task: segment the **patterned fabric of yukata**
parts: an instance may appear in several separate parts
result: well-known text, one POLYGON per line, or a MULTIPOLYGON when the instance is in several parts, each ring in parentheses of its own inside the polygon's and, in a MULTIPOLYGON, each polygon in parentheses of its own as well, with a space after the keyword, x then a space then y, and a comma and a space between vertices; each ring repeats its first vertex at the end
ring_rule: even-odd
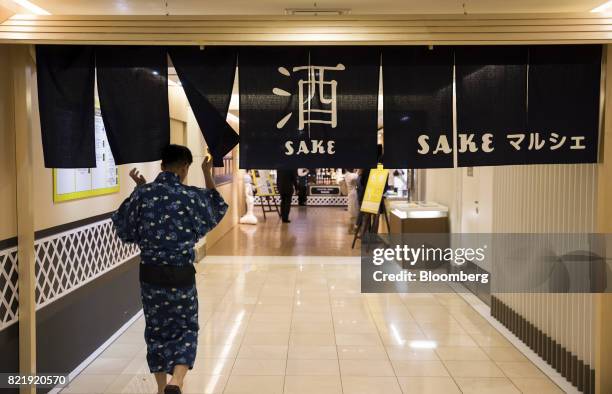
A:
MULTIPOLYGON (((137 187, 129 198, 124 201, 112 218, 116 232, 122 241, 137 244, 141 251, 141 264, 182 266, 194 263, 195 254, 193 249, 196 242, 217 225, 227 211, 227 205, 216 190, 203 189, 182 184, 176 174, 162 171, 153 182, 137 187)), ((196 286, 177 287, 173 288, 141 283, 141 295, 146 324, 145 335, 147 346, 147 361, 151 372, 163 372, 172 373, 175 365, 180 364, 192 367, 196 356, 198 329, 198 302, 196 286)))

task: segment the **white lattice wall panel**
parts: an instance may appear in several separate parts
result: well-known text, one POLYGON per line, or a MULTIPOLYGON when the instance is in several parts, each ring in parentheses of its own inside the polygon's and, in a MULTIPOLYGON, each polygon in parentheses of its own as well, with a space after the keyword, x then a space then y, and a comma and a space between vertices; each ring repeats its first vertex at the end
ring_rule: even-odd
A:
MULTIPOLYGON (((348 196, 328 195, 324 195, 320 196, 307 196, 307 205, 314 206, 344 206, 348 205, 348 196)), ((292 200, 292 205, 298 205, 298 197, 293 195, 292 200)), ((261 201, 260 197, 256 196, 255 199, 255 205, 261 205, 261 201)), ((278 206, 280 203, 280 196, 275 196, 274 198, 278 206)))
MULTIPOLYGON (((36 270, 36 292, 37 308, 43 307, 91 281, 128 260, 138 255, 139 251, 136 245, 122 243, 116 235, 109 219, 40 239, 35 242, 36 270)), ((18 296, 17 247, 0 251, 0 331, 18 320, 18 296)))
POLYGON ((41 307, 61 297, 67 293, 81 286, 138 254, 139 250, 135 245, 122 243, 115 233, 110 219, 38 240, 35 245, 37 286, 36 293, 37 306, 41 307))
POLYGON ((18 316, 18 282, 17 259, 17 248, 14 247, 0 251, 0 330, 16 321, 18 316))

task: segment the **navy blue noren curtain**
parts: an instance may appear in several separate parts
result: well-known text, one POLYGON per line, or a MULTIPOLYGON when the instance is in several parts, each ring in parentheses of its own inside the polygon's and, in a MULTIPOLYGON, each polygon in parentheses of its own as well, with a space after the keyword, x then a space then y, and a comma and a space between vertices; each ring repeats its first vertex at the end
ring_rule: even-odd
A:
POLYGON ((333 67, 341 64, 345 66, 345 71, 325 71, 325 80, 335 80, 337 84, 337 126, 334 128, 324 123, 314 123, 310 129, 310 136, 314 139, 335 139, 335 157, 324 167, 361 168, 375 168, 377 164, 378 102, 380 83, 380 70, 381 48, 376 46, 318 46, 310 48, 310 63, 315 66, 326 66, 333 67))
MULTIPOLYGON (((279 47, 246 47, 240 48, 239 56, 240 124, 240 168, 270 169, 281 168, 285 159, 283 153, 284 147, 279 137, 288 134, 286 130, 296 130, 297 124, 298 98, 296 94, 272 94, 274 88, 290 93, 294 93, 297 86, 300 75, 292 72, 293 68, 304 65, 308 65, 309 55, 307 47, 279 47), (289 113, 293 114, 281 128, 277 128, 277 124, 289 113), (279 67, 283 67, 287 72, 283 74, 279 71, 279 67)), ((297 133, 296 137, 303 136, 297 133)))
POLYGON ((597 163, 598 151, 601 65, 602 45, 535 45, 529 47, 528 106, 528 131, 544 133, 545 138, 552 132, 557 134, 558 145, 565 136, 565 143, 558 149, 554 151, 543 149, 527 157, 521 164, 550 163, 597 163), (571 149, 576 143, 573 137, 585 137, 578 143, 586 149, 571 149))
POLYGON ((440 151, 433 155, 441 135, 444 136, 452 149, 453 142, 452 99, 453 67, 453 47, 437 46, 430 50, 427 46, 384 47, 382 60, 383 68, 384 157, 383 161, 386 168, 453 168, 453 154, 440 151), (422 135, 428 135, 429 153, 419 155, 420 146, 417 139, 422 135))
POLYGON ((41 133, 45 167, 50 168, 91 168, 96 166, 94 112, 94 79, 95 75, 94 58, 94 49, 90 46, 48 45, 36 45, 36 61, 41 133))
POLYGON ((223 166, 223 157, 239 143, 239 136, 226 121, 230 103, 235 73, 237 52, 236 48, 209 46, 202 50, 198 47, 186 46, 169 47, 168 51, 205 140, 207 144, 215 166, 223 166))
POLYGON ((525 161, 525 150, 517 151, 507 142, 506 134, 527 131, 527 70, 528 52, 526 46, 460 46, 455 49, 457 121, 458 134, 474 134, 473 140, 478 150, 474 153, 468 149, 464 152, 458 151, 458 166, 479 166, 519 164, 525 161), (484 152, 481 145, 483 134, 493 134, 493 152, 484 152))
POLYGON ((170 143, 170 129, 167 74, 168 70, 166 48, 153 46, 100 46, 96 50, 97 79, 101 110, 110 146, 116 163, 120 164, 155 161, 161 159, 162 150, 170 143))
POLYGON ((239 57, 240 77, 240 168, 281 169, 332 167, 370 168, 376 165, 377 116, 380 61, 380 49, 376 47, 245 47, 240 49, 239 57))

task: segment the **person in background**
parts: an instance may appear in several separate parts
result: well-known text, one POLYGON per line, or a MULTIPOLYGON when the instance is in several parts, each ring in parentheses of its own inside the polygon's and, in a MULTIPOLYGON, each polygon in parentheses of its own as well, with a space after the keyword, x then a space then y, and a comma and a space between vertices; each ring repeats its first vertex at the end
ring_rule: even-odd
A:
POLYGON ((296 170, 277 170, 277 184, 280 196, 280 215, 283 223, 290 223, 289 216, 292 197, 294 193, 294 188, 297 189, 297 175, 296 170))
POLYGON ((298 179, 297 184, 298 182, 298 206, 306 206, 307 198, 307 194, 308 176, 309 170, 307 169, 301 168, 297 170, 298 179))
POLYGON ((347 190, 348 202, 349 224, 349 232, 352 233, 355 231, 355 227, 356 221, 360 208, 358 195, 357 190, 359 179, 359 175, 352 169, 347 169, 344 175, 344 181, 346 182, 347 190))
POLYGON ((135 189, 112 216, 112 221, 117 234, 123 242, 137 244, 141 250, 140 277, 141 293, 145 322, 145 339, 147 346, 147 361, 150 371, 154 374, 158 387, 158 393, 180 394, 187 371, 192 368, 195 360, 199 330, 198 317, 198 297, 196 288, 194 263, 195 257, 194 244, 218 224, 226 213, 228 206, 216 190, 212 174, 212 160, 208 155, 201 165, 206 185, 205 189, 184 185, 193 157, 187 146, 169 145, 162 153, 161 172, 151 184, 134 168, 129 174, 136 184, 135 189), (167 383, 167 374, 173 375, 167 383))

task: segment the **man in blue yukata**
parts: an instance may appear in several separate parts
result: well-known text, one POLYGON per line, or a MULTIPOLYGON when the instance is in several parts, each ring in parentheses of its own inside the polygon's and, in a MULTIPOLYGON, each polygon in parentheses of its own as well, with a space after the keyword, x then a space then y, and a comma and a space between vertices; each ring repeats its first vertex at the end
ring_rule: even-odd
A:
POLYGON ((134 168, 129 174, 136 183, 136 188, 113 215, 112 220, 117 234, 123 242, 136 243, 141 250, 140 278, 142 302, 146 325, 145 332, 148 365, 156 380, 159 393, 173 394, 180 393, 185 375, 193 366, 196 354, 199 325, 198 320, 198 297, 195 283, 194 244, 221 221, 227 210, 228 206, 216 190, 212 174, 212 161, 208 155, 201 165, 207 189, 184 185, 190 166, 193 160, 191 152, 186 146, 170 145, 162 153, 161 172, 153 182, 149 183, 134 168), (173 375, 168 383, 167 374, 173 375))

